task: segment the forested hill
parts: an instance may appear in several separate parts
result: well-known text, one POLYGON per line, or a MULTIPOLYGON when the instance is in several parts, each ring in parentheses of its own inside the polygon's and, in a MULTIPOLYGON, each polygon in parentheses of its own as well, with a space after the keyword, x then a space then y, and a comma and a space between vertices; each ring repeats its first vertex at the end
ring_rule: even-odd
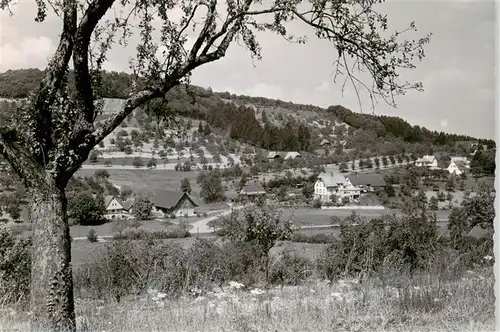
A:
MULTIPOLYGON (((354 130, 371 132, 376 138, 384 140, 402 140, 407 143, 417 143, 433 145, 452 145, 457 141, 478 141, 491 147, 495 146, 494 141, 479 139, 464 135, 447 134, 443 132, 431 131, 423 127, 413 126, 404 120, 398 117, 356 113, 340 105, 330 107, 326 109, 311 105, 303 105, 260 97, 239 96, 224 92, 215 92, 201 87, 193 86, 188 90, 180 87, 168 94, 169 107, 191 117, 203 118, 217 127, 222 128, 241 126, 241 116, 230 116, 230 112, 235 110, 241 112, 242 117, 247 119, 248 124, 255 123, 243 131, 239 130, 236 139, 241 139, 253 143, 263 135, 262 131, 257 125, 257 114, 252 115, 250 111, 256 109, 261 112, 259 118, 261 123, 265 122, 267 113, 282 112, 284 116, 280 116, 283 127, 287 127, 290 131, 293 126, 297 127, 301 122, 310 122, 312 118, 327 118, 339 123, 344 123, 348 125, 354 130)), ((37 89, 45 72, 38 69, 8 70, 0 75, 0 98, 24 98, 28 96, 30 91, 37 89)), ((125 73, 108 72, 103 75, 103 83, 99 94, 106 98, 126 98, 130 93, 132 86, 132 76, 125 73)), ((275 145, 270 141, 279 140, 284 133, 282 128, 275 123, 268 123, 267 129, 275 132, 265 139, 268 143, 259 143, 262 147, 277 148, 284 148, 288 145, 299 144, 302 148, 306 148, 305 137, 302 143, 284 142, 275 145)), ((285 141, 295 140, 298 135, 309 135, 304 133, 304 128, 294 128, 294 137, 284 137, 285 141)), ((73 74, 70 73, 70 82, 73 74)))

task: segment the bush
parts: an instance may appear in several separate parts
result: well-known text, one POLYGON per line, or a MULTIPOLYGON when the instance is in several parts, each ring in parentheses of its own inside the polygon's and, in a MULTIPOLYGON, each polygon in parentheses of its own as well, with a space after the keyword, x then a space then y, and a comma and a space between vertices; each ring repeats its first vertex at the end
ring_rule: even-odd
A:
POLYGON ((170 296, 179 296, 186 287, 185 278, 187 271, 185 263, 185 254, 182 248, 178 245, 151 240, 153 241, 115 241, 107 245, 100 258, 96 261, 85 265, 75 272, 75 294, 81 297, 87 296, 92 298, 107 299, 113 298, 118 301, 127 295, 144 293, 149 287, 166 293, 170 296))
POLYGON ((156 240, 163 239, 180 238, 184 238, 192 236, 188 231, 179 229, 180 230, 166 231, 162 231, 148 232, 144 230, 138 229, 129 229, 124 231, 120 234, 116 234, 113 238, 115 240, 150 240, 154 239, 156 240))
POLYGON ((90 242, 94 243, 98 241, 98 239, 96 231, 92 228, 88 231, 87 238, 89 241, 90 242))
POLYGON ((31 265, 31 239, 20 236, 16 236, 13 232, 0 226, 0 298, 7 303, 17 303, 15 302, 27 303, 29 300, 31 265))
POLYGON ((302 233, 294 233, 291 238, 290 241, 294 242, 307 243, 313 243, 320 244, 318 243, 328 244, 333 243, 337 240, 336 239, 333 235, 329 234, 319 233, 311 235, 309 235, 302 233))
POLYGON ((291 285, 297 285, 308 278, 314 273, 315 265, 312 261, 299 255, 288 247, 286 247, 282 254, 278 258, 276 262, 271 266, 270 277, 270 281, 272 284, 291 285))

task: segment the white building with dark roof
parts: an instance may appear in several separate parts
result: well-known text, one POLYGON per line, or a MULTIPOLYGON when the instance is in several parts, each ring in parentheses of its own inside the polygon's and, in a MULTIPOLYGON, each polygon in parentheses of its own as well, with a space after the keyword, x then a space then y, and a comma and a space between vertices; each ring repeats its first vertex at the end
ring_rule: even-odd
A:
POLYGON ((315 184, 314 189, 314 195, 315 199, 319 199, 323 202, 331 202, 332 195, 336 197, 339 202, 347 198, 349 201, 353 201, 359 199, 360 193, 360 189, 352 184, 348 178, 340 174, 331 172, 329 173, 323 173, 319 175, 315 184))
POLYGON ((421 158, 418 158, 415 162, 415 166, 420 167, 438 168, 438 161, 436 157, 432 155, 425 155, 421 158))

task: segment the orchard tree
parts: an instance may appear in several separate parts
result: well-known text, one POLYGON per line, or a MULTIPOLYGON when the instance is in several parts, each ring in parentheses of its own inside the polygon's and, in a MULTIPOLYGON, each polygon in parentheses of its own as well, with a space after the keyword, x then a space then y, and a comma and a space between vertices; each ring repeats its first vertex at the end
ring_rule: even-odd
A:
MULTIPOLYGON (((289 22, 296 21, 311 29, 317 37, 330 43, 336 54, 335 73, 346 77, 347 82, 360 82, 372 99, 381 98, 395 107, 394 97, 411 89, 422 90, 421 82, 409 83, 399 79, 399 71, 415 67, 415 63, 424 57, 424 47, 431 37, 402 39, 405 32, 416 30, 414 22, 404 31, 388 33, 388 24, 386 16, 377 12, 375 6, 382 1, 366 0, 271 0, 267 1, 247 0, 162 0, 158 1, 130 0, 90 0, 86 1, 66 0, 59 1, 37 0, 38 11, 36 21, 43 25, 47 16, 58 16, 62 23, 60 37, 54 56, 49 60, 44 77, 38 88, 8 121, 0 121, 0 152, 27 187, 31 199, 30 212, 33 229, 31 296, 31 329, 39 331, 76 331, 68 219, 65 189, 69 180, 87 158, 92 150, 136 109, 142 109, 155 100, 164 100, 171 88, 188 83, 193 70, 224 57, 230 45, 237 41, 246 47, 254 58, 261 59, 261 48, 256 31, 275 33, 292 42, 306 43, 305 37, 291 36, 288 32, 289 22), (107 59, 107 53, 117 41, 123 47, 138 39, 136 56, 129 62, 135 81, 124 103, 108 119, 97 121, 103 106, 102 68, 107 59), (355 71, 368 73, 373 82, 361 82, 355 71), (68 79, 71 61, 73 77, 68 79)), ((1 0, 0 8, 12 12, 18 0, 1 0)), ((166 119, 173 118, 173 111, 167 109, 163 115, 166 119)), ((353 84, 356 91, 359 84, 353 84)))
POLYGON ((181 180, 181 191, 185 193, 190 194, 192 189, 191 186, 189 178, 185 178, 181 180))
POLYGON ((290 221, 284 219, 277 208, 268 205, 264 205, 258 208, 253 207, 244 209, 238 213, 231 214, 229 218, 224 219, 221 228, 228 238, 237 242, 250 242, 256 249, 255 254, 262 259, 262 268, 265 273, 265 278, 267 285, 269 281, 270 259, 269 255, 270 251, 275 245, 277 241, 284 240, 289 240, 292 234, 292 225, 290 221))
POLYGON ((147 196, 139 196, 139 197, 135 199, 132 209, 132 213, 135 219, 139 221, 144 220, 151 220, 152 218, 152 213, 153 205, 147 196))

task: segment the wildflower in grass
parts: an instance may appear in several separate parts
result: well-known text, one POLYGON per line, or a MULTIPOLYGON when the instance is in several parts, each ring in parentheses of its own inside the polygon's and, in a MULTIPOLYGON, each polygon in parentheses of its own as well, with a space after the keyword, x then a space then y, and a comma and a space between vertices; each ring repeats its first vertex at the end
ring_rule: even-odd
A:
POLYGON ((229 283, 229 287, 232 289, 239 289, 244 287, 244 284, 233 281, 230 281, 229 283))
POLYGON ((214 296, 219 299, 223 298, 227 295, 225 293, 221 292, 216 292, 218 293, 214 293, 214 296))
POLYGON ((252 290, 251 289, 250 294, 255 295, 261 295, 265 293, 264 291, 258 288, 256 288, 252 290))
POLYGON ((197 303, 203 301, 207 298, 206 297, 200 296, 198 297, 192 302, 197 303))
POLYGON ((484 260, 489 261, 490 261, 494 258, 492 256, 488 255, 487 254, 484 258, 484 260))
POLYGON ((194 296, 198 296, 202 294, 202 290, 201 290, 197 288, 191 288, 189 294, 190 292, 190 295, 194 296))
POLYGON ((332 297, 337 300, 342 300, 343 298, 341 293, 337 292, 333 292, 329 295, 332 297))
POLYGON ((315 292, 315 290, 311 289, 310 290, 310 291, 313 295, 315 292))

